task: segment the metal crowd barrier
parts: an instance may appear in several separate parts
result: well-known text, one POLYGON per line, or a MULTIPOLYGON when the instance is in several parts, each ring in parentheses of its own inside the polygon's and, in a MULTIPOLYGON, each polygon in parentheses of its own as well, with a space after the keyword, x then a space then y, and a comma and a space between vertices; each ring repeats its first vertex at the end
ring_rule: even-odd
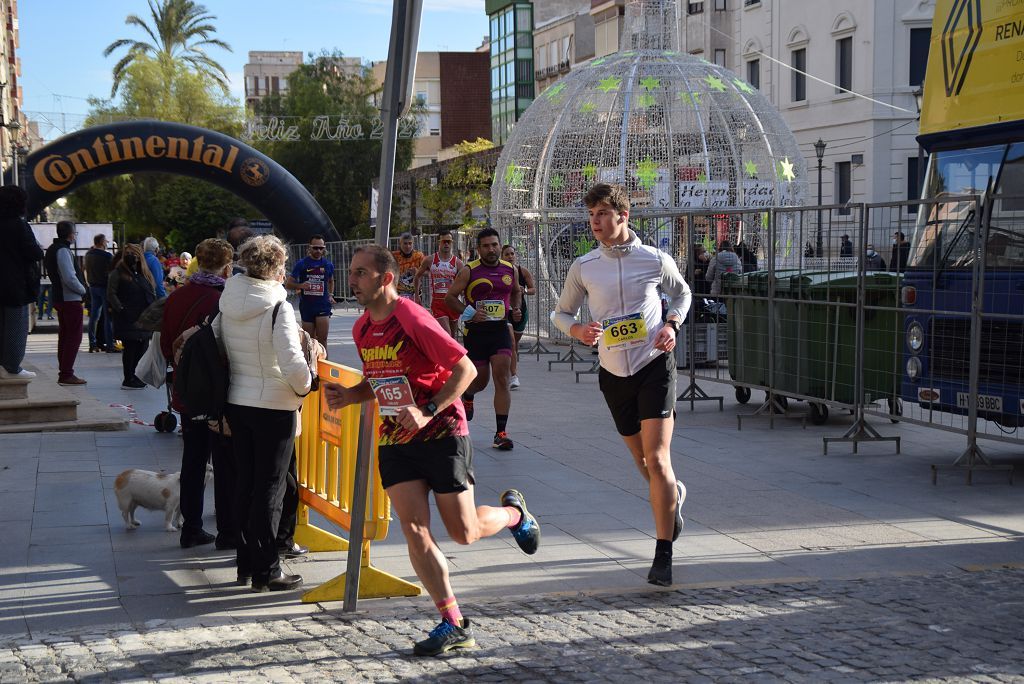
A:
MULTIPOLYGON (((791 401, 807 402, 801 420, 824 425, 832 414, 853 414, 853 426, 842 435, 823 437, 824 452, 835 442, 850 442, 855 453, 862 442, 893 441, 899 454, 900 437, 882 435, 867 419, 917 424, 966 436, 967 448, 953 464, 968 471, 993 467, 978 444, 979 438, 1017 444, 1024 441, 1024 263, 1024 199, 997 197, 984 206, 978 196, 949 196, 937 200, 799 207, 761 207, 743 210, 683 212, 644 208, 634 209, 629 222, 644 242, 672 254, 695 294, 677 349, 677 365, 683 381, 679 400, 694 409, 700 401, 724 402, 710 387, 731 386, 739 403, 750 401, 755 391, 765 393, 756 411, 738 415, 738 427, 750 416, 766 417, 772 427, 778 417, 792 416, 791 401), (712 296, 704 276, 710 264, 697 255, 714 252, 724 239, 747 250, 743 273, 725 275, 720 292, 712 296), (930 355, 918 377, 909 379, 908 328, 918 316, 932 320, 924 334, 930 355), (955 269, 936 261, 922 282, 921 251, 945 234, 955 269), (965 277, 970 280, 969 303, 951 301, 954 283, 963 291, 965 277), (916 303, 907 302, 906 279, 915 281, 916 303), (893 246, 895 233, 904 233, 908 247, 893 246), (906 259, 917 260, 908 277, 906 259), (941 409, 955 399, 957 411, 941 409)), ((538 293, 526 302, 532 316, 524 336, 533 342, 527 353, 557 357, 548 361, 549 371, 567 364, 577 377, 597 371, 597 357, 554 327, 550 320, 571 262, 595 247, 585 210, 524 212, 512 221, 508 239, 537 283, 538 293)), ((332 244, 340 296, 347 288, 346 265, 357 242, 332 244)), ((429 236, 421 236, 418 248, 430 254, 429 236)), ((590 316, 584 302, 582 318, 590 316)))
POLYGON ((345 601, 345 611, 355 610, 357 598, 376 598, 420 595, 420 587, 370 565, 370 542, 385 539, 389 530, 390 502, 382 488, 377 467, 377 432, 380 422, 375 401, 356 404, 341 410, 328 410, 322 391, 323 385, 333 383, 351 387, 362 381, 362 375, 356 370, 327 361, 320 361, 318 369, 322 390, 308 394, 301 410, 302 431, 296 442, 298 483, 300 504, 295 539, 315 551, 349 550, 346 573, 302 594, 302 602, 345 601), (349 533, 348 542, 309 523, 309 509, 314 510, 349 533), (366 492, 365 496, 357 496, 356 492, 366 492))

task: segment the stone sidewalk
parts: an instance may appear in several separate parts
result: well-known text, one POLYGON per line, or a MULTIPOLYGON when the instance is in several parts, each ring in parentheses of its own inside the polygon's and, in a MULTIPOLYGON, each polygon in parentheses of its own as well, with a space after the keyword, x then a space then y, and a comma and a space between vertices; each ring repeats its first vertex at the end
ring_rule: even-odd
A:
MULTIPOLYGON (((850 418, 836 417, 823 426, 747 421, 738 433, 735 414, 754 410, 734 404, 728 387, 724 413, 709 404, 678 413, 673 462, 689 489, 686 530, 675 546, 675 587, 656 591, 644 583, 654 545, 645 488, 612 425, 593 376, 576 383, 567 365, 547 372, 547 358, 523 357, 509 428, 516 450, 502 453, 489 448, 494 426, 488 391, 480 394, 473 429, 479 502, 493 502, 507 486, 522 490, 543 526, 543 545, 537 556, 523 556, 507 534, 464 548, 451 543, 435 519, 434 529, 450 562, 457 595, 479 623, 479 650, 426 663, 405 657, 409 648, 436 620, 428 598, 361 601, 359 616, 342 616, 339 604, 301 605, 296 594, 255 595, 233 584, 232 554, 205 548, 182 550, 155 512, 139 512, 143 528, 127 533, 112 495, 112 479, 126 467, 177 470, 181 439, 136 423, 126 432, 0 436, 0 680, 206 678, 393 680, 443 676, 549 680, 748 678, 809 679, 1022 678, 1020 648, 1011 638, 1024 632, 1022 603, 1016 596, 1024 566, 1024 494, 1001 475, 979 474, 968 488, 960 475, 944 474, 933 487, 928 464, 950 462, 964 449, 962 437, 904 424, 876 424, 882 434, 903 436, 903 455, 895 456, 889 443, 863 446, 856 457, 841 445, 822 457, 821 438, 844 433, 850 418)), ((108 404, 129 405, 142 423, 151 422, 167 401, 162 391, 122 392, 118 356, 81 354, 78 373, 90 382, 80 390, 108 404)), ((311 587, 344 572, 344 554, 328 552, 288 564, 311 587)), ((414 581, 396 523, 388 539, 372 546, 373 565, 414 581)), ((353 364, 351 313, 332 319, 331 358, 353 364)), ((55 335, 31 337, 29 363, 54 363, 55 335)), ((996 460, 1020 461, 1019 446, 991 443, 985 452, 996 460)))

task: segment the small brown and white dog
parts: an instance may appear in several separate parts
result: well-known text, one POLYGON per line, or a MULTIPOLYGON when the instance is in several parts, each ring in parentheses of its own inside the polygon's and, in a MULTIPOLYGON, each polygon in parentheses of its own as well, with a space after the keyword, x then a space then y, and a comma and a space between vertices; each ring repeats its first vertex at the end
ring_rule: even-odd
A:
MULTIPOLYGON (((131 530, 140 526, 134 514, 137 507, 153 510, 162 510, 165 514, 165 529, 170 532, 178 531, 182 523, 180 508, 180 472, 169 473, 148 471, 137 469, 128 469, 117 476, 114 485, 115 494, 127 528, 131 530)), ((213 474, 212 466, 208 464, 205 479, 207 484, 211 481, 213 474)))

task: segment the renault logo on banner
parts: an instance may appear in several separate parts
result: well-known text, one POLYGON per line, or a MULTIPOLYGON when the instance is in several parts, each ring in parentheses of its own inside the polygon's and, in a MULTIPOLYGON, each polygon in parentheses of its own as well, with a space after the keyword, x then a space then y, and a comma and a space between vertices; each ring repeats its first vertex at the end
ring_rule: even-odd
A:
POLYGON ((974 53, 982 36, 981 0, 954 0, 941 35, 943 72, 946 96, 959 95, 969 70, 974 53))

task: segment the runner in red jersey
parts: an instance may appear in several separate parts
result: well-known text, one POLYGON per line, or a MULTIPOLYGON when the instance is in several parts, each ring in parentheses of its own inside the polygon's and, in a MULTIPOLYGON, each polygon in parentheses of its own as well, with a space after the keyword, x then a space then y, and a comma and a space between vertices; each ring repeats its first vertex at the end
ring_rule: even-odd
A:
POLYGON ((414 569, 441 613, 441 623, 413 648, 416 655, 436 655, 454 648, 475 646, 471 622, 462 617, 450 583, 447 562, 430 533, 429 491, 433 490, 437 509, 453 541, 466 545, 509 528, 522 551, 535 554, 540 540, 540 528, 525 506, 524 496, 514 489, 503 492, 500 507, 474 505, 472 451, 460 395, 477 374, 463 347, 445 333, 424 308, 399 296, 395 285, 399 266, 389 251, 377 245, 358 249, 351 260, 349 282, 352 293, 366 310, 353 327, 353 336, 364 365, 365 380, 350 389, 331 383, 324 385, 328 407, 335 409, 376 398, 383 418, 379 438, 378 463, 383 486, 400 521, 414 569))
POLYGON ((454 322, 458 320, 458 314, 452 311, 445 303, 447 292, 456 276, 463 266, 463 262, 453 254, 453 238, 450 230, 444 229, 438 232, 438 252, 430 259, 425 259, 415 274, 415 301, 420 302, 420 286, 423 276, 429 274, 431 298, 430 311, 441 327, 453 337, 456 335, 454 322))

